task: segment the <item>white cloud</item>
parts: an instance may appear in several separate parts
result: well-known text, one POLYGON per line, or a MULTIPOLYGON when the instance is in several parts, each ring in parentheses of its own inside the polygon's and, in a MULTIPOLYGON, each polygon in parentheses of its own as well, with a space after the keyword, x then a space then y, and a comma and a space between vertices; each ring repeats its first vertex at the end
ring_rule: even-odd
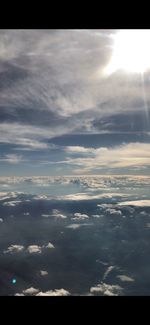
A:
POLYGON ((103 278, 103 280, 105 280, 111 272, 111 271, 115 269, 115 266, 109 266, 105 272, 103 278))
POLYGON ((110 215, 114 214, 112 215, 117 215, 122 216, 122 214, 121 210, 117 210, 113 208, 108 208, 105 210, 107 214, 108 212, 110 215))
POLYGON ((7 250, 4 251, 4 253, 15 253, 22 252, 24 250, 24 246, 22 245, 12 245, 8 247, 7 250))
POLYGON ((38 199, 43 200, 48 200, 49 199, 48 196, 44 195, 38 195, 34 197, 34 200, 40 200, 38 199))
POLYGON ((16 201, 12 201, 4 202, 3 204, 4 206, 8 206, 9 208, 9 206, 12 207, 20 204, 22 201, 18 200, 16 201))
POLYGON ((74 230, 79 228, 83 226, 90 226, 94 224, 90 223, 87 223, 77 224, 73 223, 75 224, 71 224, 67 226, 66 227, 66 228, 73 229, 74 230))
MULTIPOLYGON (((107 168, 126 168, 133 167, 138 168, 136 167, 146 166, 148 167, 150 163, 150 144, 148 143, 130 143, 128 144, 124 144, 122 145, 109 148, 105 147, 101 147, 97 149, 93 148, 93 153, 93 157, 88 157, 70 158, 68 157, 66 161, 67 164, 71 164, 82 167, 80 171, 83 173, 87 173, 94 169, 100 169, 104 167, 107 168)), ((91 151, 92 149, 88 149, 91 151)), ((76 174, 77 172, 78 170, 76 170, 76 174)))
POLYGON ((90 289, 90 293, 96 294, 100 294, 98 293, 108 296, 116 296, 121 295, 122 291, 122 288, 118 285, 111 285, 101 282, 103 283, 96 285, 98 286, 92 287, 90 289))
POLYGON ((127 201, 118 203, 119 206, 126 206, 130 205, 128 206, 132 205, 130 206, 145 207, 149 207, 150 205, 150 200, 137 200, 135 201, 127 201))
POLYGON ((46 249, 50 249, 55 248, 53 244, 49 242, 47 245, 41 245, 43 246, 35 245, 31 245, 27 247, 27 251, 31 254, 33 254, 37 253, 39 253, 37 254, 42 253, 43 250, 46 249))
POLYGON ((53 244, 49 242, 45 247, 46 248, 55 248, 53 244))
POLYGON ((76 230, 74 229, 77 229, 81 227, 81 224, 71 224, 67 226, 65 227, 67 228, 76 230))
POLYGON ((105 216, 103 215, 99 215, 95 214, 97 215, 92 215, 92 217, 96 218, 100 218, 105 216))
POLYGON ((30 254, 35 253, 41 253, 42 251, 42 247, 37 245, 31 245, 29 246, 28 246, 27 250, 30 254))
POLYGON ((37 296, 69 296, 70 294, 67 290, 63 289, 54 289, 56 290, 51 290, 44 292, 40 292, 35 295, 37 296))
POLYGON ((45 276, 48 275, 48 272, 44 270, 41 270, 40 273, 41 276, 45 276))
POLYGON ((121 280, 123 282, 134 282, 135 280, 131 277, 124 275, 118 275, 117 278, 121 280))
POLYGON ((60 213, 60 211, 56 209, 53 209, 52 211, 52 215, 57 218, 65 219, 68 217, 60 213))
POLYGON ((68 296, 70 295, 69 291, 66 290, 62 288, 63 289, 48 290, 50 291, 43 292, 38 289, 32 287, 27 289, 26 289, 21 293, 16 293, 15 296, 68 296))
POLYGON ((92 148, 87 148, 80 146, 66 146, 68 147, 64 148, 64 152, 65 151, 68 153, 92 153, 97 149, 95 149, 91 147, 92 148))
POLYGON ((22 252, 23 250, 29 253, 30 254, 38 254, 42 253, 42 251, 46 249, 50 249, 55 248, 53 244, 49 242, 48 244, 40 246, 41 245, 30 245, 26 248, 22 245, 11 245, 7 248, 8 249, 3 252, 6 253, 15 253, 22 252))
POLYGON ((74 213, 74 217, 70 219, 75 220, 82 220, 87 219, 90 217, 88 215, 79 213, 74 213))
POLYGON ((39 290, 32 287, 30 288, 29 288, 25 290, 23 290, 23 294, 28 295, 34 295, 38 293, 39 291, 39 290))
POLYGON ((2 217, 1 219, 0 217, 0 223, 4 222, 3 221, 2 217))

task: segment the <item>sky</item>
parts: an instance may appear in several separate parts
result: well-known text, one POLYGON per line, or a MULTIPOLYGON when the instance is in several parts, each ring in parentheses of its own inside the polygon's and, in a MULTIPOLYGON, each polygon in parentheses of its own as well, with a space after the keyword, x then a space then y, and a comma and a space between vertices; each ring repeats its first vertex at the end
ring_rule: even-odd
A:
MULTIPOLYGON (((145 51, 145 43, 140 41, 139 32, 133 37, 133 41, 127 43, 127 37, 122 36, 120 45, 124 52, 118 51, 117 61, 113 61, 115 39, 119 32, 118 30, 41 30, 0 30, 0 176, 61 175, 118 174, 149 175, 150 167, 150 110, 149 106, 150 96, 150 71, 147 67, 141 74, 136 67, 144 67, 141 63, 146 62, 146 58, 142 56, 145 51), (119 62, 116 69, 112 69, 111 62, 119 62), (143 60, 138 62, 139 49, 143 60), (134 67, 135 71, 128 71, 127 67, 134 67), (109 67, 112 73, 105 73, 109 67), (132 49, 132 44, 136 45, 132 49)), ((150 45, 150 38, 148 33, 146 43, 150 45)), ((131 35, 130 30, 127 35, 131 35)))

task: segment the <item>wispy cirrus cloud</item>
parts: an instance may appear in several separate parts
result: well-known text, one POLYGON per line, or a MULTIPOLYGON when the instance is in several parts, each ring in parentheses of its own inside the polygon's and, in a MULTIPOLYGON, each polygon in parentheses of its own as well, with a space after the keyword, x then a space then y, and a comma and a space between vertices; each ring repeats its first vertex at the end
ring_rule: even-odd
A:
MULTIPOLYGON (((2 30, 0 34, 0 134, 0 143, 13 143, 33 149, 47 149, 48 147, 46 140, 58 136, 65 134, 78 133, 92 133, 115 132, 119 125, 119 132, 123 131, 126 132, 149 131, 149 108, 145 112, 145 104, 142 91, 142 85, 140 76, 128 75, 119 72, 107 78, 103 78, 103 69, 108 63, 112 55, 113 35, 118 31, 114 30, 12 30, 2 30)), ((149 82, 148 73, 145 76, 145 92, 147 100, 147 107, 149 107, 149 82)), ((68 151, 72 151, 71 146, 68 151)))

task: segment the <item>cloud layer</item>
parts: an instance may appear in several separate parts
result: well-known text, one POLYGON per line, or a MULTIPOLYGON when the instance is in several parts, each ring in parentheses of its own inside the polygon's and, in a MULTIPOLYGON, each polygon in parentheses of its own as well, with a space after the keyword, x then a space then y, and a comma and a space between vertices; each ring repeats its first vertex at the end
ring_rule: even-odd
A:
POLYGON ((104 70, 111 60, 116 30, 3 30, 0 34, 0 137, 1 147, 0 164, 2 168, 1 174, 22 175, 29 174, 56 174, 93 173, 102 169, 114 169, 118 171, 125 168, 140 174, 145 167, 144 172, 148 174, 150 159, 149 154, 150 116, 149 103, 150 99, 149 84, 149 74, 147 70, 143 80, 140 75, 125 73, 121 70, 109 76, 104 76, 104 70), (98 134, 101 145, 95 147, 95 143, 91 140, 93 134, 98 134), (64 145, 65 136, 74 136, 74 141, 68 145, 64 145), (85 136, 85 147, 78 140, 80 136, 85 136), (104 146, 105 136, 110 135, 108 146, 104 146), (116 143, 116 132, 120 142, 118 147, 116 143), (125 143, 125 135, 129 135, 128 143, 125 143), (57 139, 64 144, 56 145, 57 139), (140 139, 144 135, 145 143, 140 139), (134 142, 134 134, 138 139, 134 142), (21 166, 19 171, 17 165, 21 166))

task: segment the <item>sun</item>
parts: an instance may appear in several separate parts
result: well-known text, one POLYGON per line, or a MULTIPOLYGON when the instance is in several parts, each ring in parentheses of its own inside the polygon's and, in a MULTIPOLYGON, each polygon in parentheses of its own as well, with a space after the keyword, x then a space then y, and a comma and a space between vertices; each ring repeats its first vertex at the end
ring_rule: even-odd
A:
POLYGON ((107 74, 111 74, 117 71, 117 70, 121 70, 132 73, 143 73, 150 68, 150 30, 120 30, 115 34, 114 39, 113 51, 111 59, 108 65, 105 70, 106 75, 107 74))

